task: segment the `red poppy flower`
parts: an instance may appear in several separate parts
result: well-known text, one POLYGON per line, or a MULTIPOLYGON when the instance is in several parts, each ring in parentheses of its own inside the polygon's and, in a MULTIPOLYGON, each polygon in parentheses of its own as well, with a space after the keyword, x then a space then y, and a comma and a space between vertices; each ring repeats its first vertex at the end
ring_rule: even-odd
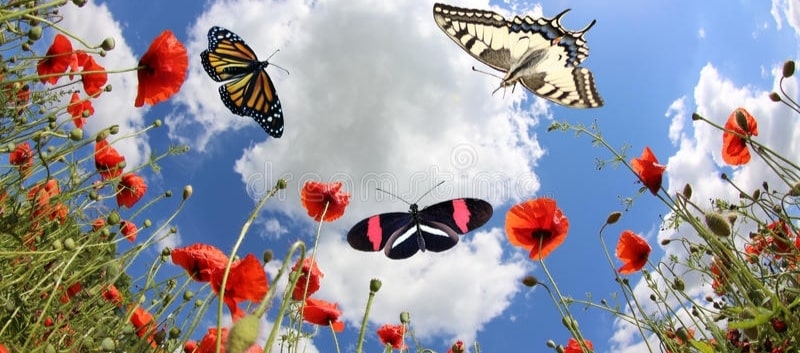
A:
POLYGON ((137 334, 140 338, 144 337, 144 336, 154 330, 154 319, 153 315, 138 305, 130 318, 131 323, 137 330, 137 334))
POLYGON ((143 178, 133 173, 128 173, 123 175, 117 186, 117 200, 118 206, 125 206, 128 208, 132 208, 134 204, 142 198, 147 189, 147 186, 143 178))
POLYGON ((616 247, 616 257, 623 262, 623 266, 618 269, 621 274, 630 274, 641 270, 647 262, 650 253, 652 249, 645 240, 645 239, 629 230, 626 230, 622 232, 616 247))
POLYGON ((723 138, 722 157, 725 162, 733 166, 747 164, 750 160, 750 154, 746 144, 749 137, 758 135, 757 123, 753 116, 748 111, 743 108, 737 108, 729 117, 725 125, 726 131, 723 132, 723 138), (741 114, 744 118, 744 122, 747 126, 747 131, 743 130, 739 123, 738 124, 736 114, 741 114))
MULTIPOLYGON (((252 254, 248 254, 245 258, 234 262, 231 268, 227 279, 224 296, 223 300, 231 312, 233 320, 236 321, 247 313, 239 308, 238 303, 247 300, 254 302, 260 302, 266 294, 268 290, 268 282, 266 273, 258 259, 252 254)), ((212 272, 210 281, 212 289, 215 293, 219 294, 221 287, 224 274, 224 266, 212 272)))
POLYGON ((186 270, 193 279, 200 282, 209 282, 213 272, 219 269, 224 269, 228 261, 227 255, 217 248, 210 245, 200 243, 196 243, 186 247, 173 249, 171 252, 172 261, 186 270))
POLYGON ((405 347, 403 340, 405 331, 404 325, 393 325, 385 324, 376 331, 382 343, 387 346, 391 345, 392 349, 404 349, 405 347))
MULTIPOLYGON (((586 351, 584 351, 579 342, 575 338, 570 338, 567 344, 564 348, 564 353, 589 353, 586 351)), ((584 339, 584 343, 587 348, 591 351, 593 351, 593 345, 591 341, 584 339)))
POLYGON ((105 300, 118 306, 121 306, 122 302, 122 297, 118 289, 112 284, 105 288, 102 295, 105 300))
POLYGON ((24 178, 30 174, 33 163, 34 153, 30 146, 29 142, 26 141, 15 146, 15 149, 10 153, 9 158, 9 162, 10 164, 18 167, 20 173, 24 178))
POLYGON ((0 353, 9 353, 9 352, 5 345, 1 344, 0 345, 0 353))
POLYGON ((138 234, 138 230, 136 225, 132 222, 124 220, 120 222, 120 230, 124 237, 130 242, 134 242, 138 234))
POLYGON ((37 217, 45 215, 50 215, 52 211, 50 207, 50 202, 51 198, 56 196, 60 193, 60 189, 58 183, 55 179, 49 179, 47 182, 31 187, 27 195, 34 207, 33 216, 37 217))
MULTIPOLYGON (((302 265, 302 272, 292 292, 292 299, 297 300, 303 300, 319 290, 320 286, 320 279, 325 276, 318 267, 316 261, 310 257, 303 260, 302 265)), ((300 264, 299 260, 292 269, 292 272, 297 271, 300 264)))
POLYGON ((513 206, 507 213, 505 226, 508 238, 511 244, 530 251, 530 258, 534 260, 541 260, 546 257, 565 240, 569 226, 568 220, 557 206, 555 200, 547 198, 537 198, 513 206))
POLYGON ((68 214, 68 208, 62 203, 58 203, 54 206, 53 206, 49 214, 49 220, 58 220, 59 223, 62 224, 66 221, 68 214))
POLYGON ((342 186, 342 182, 327 183, 329 184, 313 181, 307 181, 304 186, 301 193, 301 200, 309 215, 317 221, 321 220, 323 210, 327 207, 323 221, 329 222, 340 218, 344 213, 346 207, 349 203, 350 197, 350 193, 341 193, 340 190, 342 186))
MULTIPOLYGON (((78 65, 76 55, 68 38, 61 34, 57 34, 54 39, 50 47, 46 53, 46 57, 40 60, 37 66, 37 71, 39 76, 62 74, 69 68, 76 70, 78 65)), ((40 78, 41 82, 53 84, 57 83, 61 76, 40 78)))
POLYGON ((96 142, 95 151, 95 164, 96 168, 100 174, 102 179, 110 179, 118 177, 122 173, 123 167, 119 165, 126 160, 114 147, 110 146, 106 140, 101 140, 96 142))
MULTIPOLYGON (((216 342, 218 334, 216 328, 209 328, 206 334, 199 343, 192 346, 189 345, 189 341, 184 347, 184 352, 188 353, 192 352, 197 353, 216 353, 216 342)), ((228 328, 223 328, 220 330, 222 336, 221 341, 221 345, 219 353, 226 353, 226 346, 229 330, 228 328)), ((243 353, 263 353, 261 346, 257 344, 254 344, 243 353)))
POLYGON ((197 342, 190 340, 184 344, 183 351, 185 353, 199 353, 200 351, 198 350, 199 346, 197 342))
POLYGON ((465 348, 463 342, 460 340, 459 340, 455 343, 454 343, 448 351, 447 353, 463 353, 465 352, 465 348))
POLYGON ((76 127, 81 128, 84 126, 85 120, 88 116, 94 115, 94 109, 91 102, 87 99, 81 100, 78 92, 73 92, 71 98, 70 103, 67 108, 67 111, 71 116, 76 127))
POLYGON ((310 323, 322 326, 331 326, 335 332, 342 332, 345 326, 344 322, 338 321, 339 316, 342 314, 336 303, 332 303, 322 300, 311 298, 306 298, 303 310, 303 316, 304 320, 310 323))
POLYGON ((71 299, 81 291, 82 287, 81 283, 79 282, 78 282, 68 287, 66 291, 61 295, 60 300, 61 303, 64 304, 68 303, 71 299))
POLYGON ((105 68, 96 62, 93 57, 81 51, 77 53, 79 63, 82 68, 82 80, 85 93, 91 97, 97 97, 102 91, 108 79, 108 75, 105 68))
POLYGON ((660 165, 649 147, 645 147, 640 158, 633 158, 630 163, 633 169, 644 185, 650 190, 652 194, 656 195, 659 189, 661 188, 663 172, 664 172, 667 166, 660 165))
POLYGON ((720 295, 720 296, 725 294, 728 281, 728 275, 724 271, 725 267, 720 258, 714 257, 710 265, 710 269, 712 280, 712 288, 715 294, 720 295))
POLYGON ((104 218, 98 218, 94 220, 92 224, 92 230, 95 231, 101 230, 106 224, 106 222, 104 218))
POLYGON ((188 57, 186 48, 171 31, 165 30, 152 42, 148 50, 142 57, 139 63, 138 76, 138 92, 135 102, 135 107, 140 107, 146 104, 154 105, 167 99, 178 92, 185 80, 188 66, 188 57))

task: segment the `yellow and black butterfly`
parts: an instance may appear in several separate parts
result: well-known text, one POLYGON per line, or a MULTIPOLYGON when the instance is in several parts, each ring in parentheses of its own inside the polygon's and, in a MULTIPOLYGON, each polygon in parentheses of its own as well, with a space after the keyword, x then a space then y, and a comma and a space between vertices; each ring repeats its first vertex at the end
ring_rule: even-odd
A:
POLYGON ((259 61, 253 50, 236 34, 218 26, 214 26, 208 31, 209 49, 201 52, 201 59, 203 67, 210 77, 218 82, 231 81, 219 87, 219 91, 221 99, 225 105, 232 113, 242 116, 250 116, 270 135, 275 138, 281 137, 284 129, 283 114, 280 101, 277 96, 274 85, 264 69, 269 65, 268 61, 259 61))

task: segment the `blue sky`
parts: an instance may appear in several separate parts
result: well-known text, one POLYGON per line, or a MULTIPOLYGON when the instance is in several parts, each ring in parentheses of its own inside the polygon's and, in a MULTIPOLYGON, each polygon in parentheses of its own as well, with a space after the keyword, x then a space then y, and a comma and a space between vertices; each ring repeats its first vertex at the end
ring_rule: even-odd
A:
MULTIPOLYGON (((91 1, 84 9, 65 9, 64 27, 94 42, 113 35, 118 45, 102 62, 106 67, 132 67, 158 33, 169 28, 187 45, 190 57, 189 77, 179 95, 149 110, 132 110, 136 81, 130 76, 111 76, 114 92, 96 103, 96 115, 89 120, 90 131, 116 122, 128 133, 161 118, 166 125, 146 136, 122 141, 119 146, 131 166, 143 161, 150 152, 164 151, 171 142, 191 145, 192 152, 162 162, 160 174, 148 174, 148 197, 192 183, 195 195, 175 222, 180 232, 161 246, 178 246, 205 241, 228 250, 258 197, 281 176, 289 180, 289 188, 269 204, 245 242, 244 251, 259 254, 270 248, 279 255, 296 239, 311 241, 315 228, 300 205, 298 194, 304 180, 343 181, 353 199, 343 219, 324 226, 317 259, 325 275, 318 297, 339 302, 348 324, 343 350, 350 353, 366 297, 369 278, 379 277, 385 282, 373 309, 368 351, 380 349, 373 332, 382 323, 397 323, 399 311, 411 311, 415 331, 429 347, 444 352, 454 339, 477 340, 485 353, 524 349, 544 352, 546 339, 565 344, 568 336, 545 292, 522 287, 518 280, 527 273, 545 278, 539 266, 506 242, 502 224, 510 204, 538 196, 554 197, 572 224, 566 242, 546 260, 563 292, 580 299, 589 291, 597 302, 617 291, 596 233, 610 212, 622 210, 621 198, 635 197, 635 206, 604 234, 611 248, 622 230, 631 229, 647 237, 655 249, 653 260, 680 250, 660 247, 657 242, 674 234, 659 228, 667 209, 649 194, 635 196, 640 186, 629 170, 607 166, 598 171, 595 160, 611 158, 609 152, 592 146, 589 138, 545 130, 552 120, 587 125, 597 121, 606 139, 614 146, 630 146, 628 157, 638 156, 647 144, 668 167, 664 185, 673 193, 692 182, 697 200, 731 196, 716 177, 725 170, 745 185, 759 185, 763 179, 759 165, 735 170, 721 167, 719 133, 704 126, 694 126, 688 117, 696 111, 720 123, 738 106, 744 106, 759 119, 761 141, 772 141, 780 152, 798 153, 796 119, 764 96, 773 89, 783 60, 797 58, 800 32, 800 7, 793 0, 676 2, 566 1, 501 3, 473 0, 449 2, 455 6, 493 9, 506 15, 527 14, 551 16, 571 7, 562 24, 576 31, 594 19, 598 21, 586 36, 591 55, 582 65, 591 69, 606 105, 598 110, 573 110, 546 103, 522 89, 491 95, 500 80, 470 71, 482 66, 440 32, 432 18, 432 1, 405 0, 229 1, 91 1), (392 261, 379 254, 350 250, 343 237, 356 221, 376 213, 407 210, 406 204, 375 192, 376 179, 382 187, 412 201, 440 180, 446 183, 420 201, 420 207, 456 197, 483 197, 495 205, 495 215, 485 227, 464 237, 456 248, 441 254, 422 253, 403 261, 392 261), (251 119, 231 115, 218 98, 217 85, 202 70, 198 54, 207 46, 206 32, 216 24, 238 33, 263 58, 280 48, 271 61, 290 72, 268 68, 283 104, 287 124, 282 139, 270 139, 251 119)), ((639 351, 640 340, 608 313, 572 308, 598 352, 639 351)), ((332 352, 330 334, 325 330, 312 342, 318 351, 332 352)), ((162 223, 171 207, 164 205, 147 216, 162 223)), ((708 291, 698 279, 688 285, 700 297, 708 291)))

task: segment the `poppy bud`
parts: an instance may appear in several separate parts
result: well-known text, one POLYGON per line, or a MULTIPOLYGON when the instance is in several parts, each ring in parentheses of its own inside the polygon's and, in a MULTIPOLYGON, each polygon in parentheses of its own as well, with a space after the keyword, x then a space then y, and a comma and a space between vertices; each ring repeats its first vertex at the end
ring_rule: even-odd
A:
POLYGON ((52 245, 51 245, 54 250, 59 251, 63 249, 63 244, 61 240, 59 239, 57 239, 53 241, 52 245))
POLYGON ((281 178, 282 179, 278 179, 276 186, 279 190, 282 190, 286 188, 287 186, 287 182, 285 179, 281 178))
POLYGON ((162 125, 162 121, 160 119, 157 119, 153 122, 153 126, 156 127, 156 128, 161 126, 162 125))
POLYGON ((175 339, 179 338, 181 334, 181 330, 178 328, 173 326, 170 330, 169 333, 169 338, 171 339, 175 339))
POLYGON ((143 223, 143 227, 146 228, 150 227, 152 224, 151 220, 149 219, 145 219, 145 221, 143 223))
POLYGON ((112 211, 108 216, 106 222, 109 225, 115 225, 119 224, 121 220, 120 216, 116 211, 112 211))
POLYGON ((371 293, 375 293, 378 292, 382 285, 382 283, 380 279, 371 279, 370 282, 370 291, 371 293))
POLYGON ((400 313, 400 320, 402 324, 408 324, 411 322, 410 319, 410 313, 404 311, 400 313))
POLYGON ((257 316, 253 315, 248 315, 236 322, 231 329, 228 336, 226 351, 233 353, 242 353, 248 350, 248 348, 254 344, 258 336, 259 320, 257 316))
POLYGON ((78 141, 82 139, 83 137, 83 130, 79 128, 72 129, 69 135, 70 140, 74 141, 78 141))
POLYGON ((778 333, 782 333, 786 331, 787 330, 787 326, 786 322, 777 318, 773 318, 769 321, 771 321, 772 328, 778 333))
POLYGON ((663 246, 664 246, 668 245, 671 241, 671 239, 665 239, 661 240, 660 244, 663 246))
POLYGON ((34 41, 40 39, 42 35, 42 30, 41 26, 34 26, 29 29, 28 34, 28 38, 34 41))
POLYGON ((696 113, 693 113, 691 118, 692 118, 693 121, 701 120, 702 118, 703 117, 696 113))
POLYGON ((109 84, 105 86, 104 89, 105 92, 111 92, 112 90, 112 85, 109 84))
POLYGON ((562 324, 567 328, 571 330, 577 330, 579 327, 578 322, 573 319, 570 317, 562 317, 562 324))
POLYGON ((720 236, 726 237, 731 235, 731 228, 729 223, 723 216, 718 213, 714 212, 710 212, 705 214, 705 222, 707 226, 715 235, 720 236))
POLYGON ((689 331, 684 327, 680 327, 676 332, 676 336, 684 342, 688 342, 691 337, 689 331))
POLYGON ((762 188, 765 190, 763 191, 769 192, 769 186, 767 182, 765 181, 763 182, 762 183, 762 188))
POLYGON ((622 214, 620 214, 622 213, 617 211, 612 213, 608 216, 608 217, 605 223, 610 225, 616 223, 620 218, 622 214))
POLYGON ((265 264, 269 262, 273 259, 274 255, 272 251, 273 250, 265 250, 263 254, 262 255, 262 259, 265 264))
POLYGON ((109 37, 105 39, 104 39, 101 45, 101 48, 108 51, 113 50, 115 47, 115 41, 113 38, 109 37))
POLYGON ((784 78, 788 78, 792 76, 795 70, 795 65, 794 61, 790 60, 789 60, 784 63, 783 68, 783 76, 784 78))
POLYGON ((691 199, 692 194, 693 192, 691 184, 689 184, 687 183, 684 187, 682 193, 685 199, 691 199))
POLYGON ((547 340, 546 342, 546 346, 549 348, 554 348, 556 347, 556 343, 552 340, 547 340))
POLYGON ((64 240, 64 246, 66 250, 71 251, 75 249, 76 248, 76 244, 73 238, 69 237, 64 240))
POLYGON ((119 133, 119 126, 117 125, 112 125, 112 126, 108 128, 108 132, 113 135, 119 133))
MULTIPOLYGON (((79 7, 83 7, 87 2, 87 0, 72 0, 73 4, 74 4, 79 7)), ((113 350, 112 348, 111 350, 113 350)))
POLYGON ((769 95, 769 99, 774 102, 779 102, 782 100, 780 96, 777 92, 771 92, 769 95))
POLYGON ((194 295, 193 291, 189 290, 186 290, 183 294, 183 299, 188 302, 190 300, 194 297, 194 295))
POLYGON ((795 197, 800 196, 800 182, 795 184, 794 184, 788 194, 790 196, 795 197))
POLYGON ((182 199, 185 200, 186 200, 191 197, 192 193, 193 193, 193 189, 191 185, 186 185, 183 190, 182 199))
POLYGON ((522 280, 522 282, 525 286, 532 287, 536 286, 539 282, 537 278, 532 275, 526 275, 522 280))
POLYGON ((168 198, 172 197, 172 192, 171 190, 167 190, 164 194, 165 197, 168 198))
POLYGON ((746 133, 750 132, 749 131, 749 127, 748 122, 745 115, 745 110, 742 108, 738 108, 735 112, 735 121, 738 127, 744 131, 746 133))
POLYGON ((676 277, 674 280, 672 285, 671 288, 677 291, 683 291, 685 288, 685 282, 681 279, 676 277))
POLYGON ((167 257, 171 255, 171 249, 168 247, 164 247, 161 252, 161 256, 167 257))
POLYGON ((160 330, 153 335, 153 339, 154 341, 157 345, 161 345, 164 341, 166 338, 166 333, 164 329, 160 330))

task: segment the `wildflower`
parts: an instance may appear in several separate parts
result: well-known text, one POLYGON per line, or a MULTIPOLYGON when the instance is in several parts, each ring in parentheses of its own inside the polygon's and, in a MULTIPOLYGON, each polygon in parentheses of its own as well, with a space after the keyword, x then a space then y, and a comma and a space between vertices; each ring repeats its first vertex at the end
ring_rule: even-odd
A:
POLYGON ((404 325, 393 325, 385 324, 376 331, 382 343, 387 346, 390 346, 395 349, 404 349, 405 345, 404 345, 403 341, 405 330, 404 325))
POLYGON ((591 341, 584 339, 583 342, 586 347, 590 351, 585 351, 577 340, 573 338, 570 338, 566 346, 563 351, 565 353, 587 353, 593 351, 593 345, 591 341))
POLYGON ((185 353, 199 353, 199 347, 197 342, 190 340, 184 344, 183 351, 185 353))
POLYGON ((104 218, 98 218, 94 220, 92 224, 92 230, 95 231, 101 230, 106 224, 106 222, 104 218))
POLYGON ((29 142, 26 141, 15 146, 14 150, 10 153, 9 158, 9 162, 10 164, 18 167, 20 175, 24 177, 28 176, 30 174, 33 163, 34 153, 30 146, 29 142))
POLYGON ((93 98, 97 96, 102 92, 103 86, 107 83, 108 75, 104 67, 98 64, 93 57, 83 52, 79 51, 77 53, 78 61, 82 69, 82 80, 85 93, 93 98))
POLYGON ((120 224, 120 230, 124 237, 130 242, 134 242, 137 236, 138 232, 137 226, 132 222, 123 220, 120 224))
POLYGON ((537 198, 513 206, 507 213, 505 226, 507 235, 511 244, 530 251, 530 258, 534 260, 541 260, 546 257, 565 240, 569 226, 568 220, 557 206, 555 200, 548 198, 537 198))
MULTIPOLYGON (((202 338, 200 342, 190 346, 188 341, 184 348, 184 352, 188 353, 192 352, 197 353, 216 353, 216 342, 218 334, 216 327, 208 328, 206 335, 202 338)), ((221 330, 222 342, 219 353, 225 353, 228 339, 229 329, 227 328, 222 328, 221 330)), ((245 353, 263 353, 261 346, 257 344, 253 344, 245 353)))
POLYGON ((457 340, 451 347, 448 351, 447 353, 463 353, 466 351, 463 343, 461 340, 457 340))
POLYGON ((186 270, 193 279, 200 282, 209 282, 213 272, 219 269, 224 269, 228 262, 228 258, 222 251, 215 247, 210 245, 197 243, 181 248, 172 249, 171 253, 172 261, 186 270))
POLYGON ((95 166, 103 179, 110 179, 118 177, 122 172, 124 168, 119 165, 125 161, 125 157, 120 154, 115 148, 109 145, 107 141, 105 139, 97 141, 95 147, 95 166))
POLYGON ((0 353, 9 353, 9 351, 6 346, 0 343, 0 353))
POLYGON ((135 107, 140 107, 146 104, 154 105, 167 99, 178 91, 185 80, 188 66, 188 59, 187 50, 171 31, 165 30, 152 42, 149 48, 139 61, 138 76, 138 92, 135 102, 135 107))
POLYGON ((118 306, 122 306, 122 297, 118 289, 112 284, 103 290, 102 296, 105 300, 118 306))
POLYGON ((658 161, 649 147, 645 147, 640 158, 635 158, 631 160, 631 166, 643 184, 650 190, 653 195, 656 195, 659 189, 661 188, 663 173, 667 167, 659 164, 658 161))
POLYGON ((132 173, 123 174, 121 180, 117 186, 117 200, 118 206, 125 206, 129 209, 142 198, 147 189, 147 185, 145 184, 144 179, 137 175, 132 173))
POLYGON ((342 332, 345 326, 344 322, 338 321, 339 316, 342 314, 336 303, 332 303, 322 300, 311 298, 306 298, 302 314, 305 321, 314 324, 322 326, 331 326, 335 332, 342 332))
POLYGON ((729 117, 725 125, 725 131, 723 133, 723 138, 722 157, 725 162, 733 166, 747 164, 750 160, 750 154, 746 144, 747 140, 751 136, 758 136, 757 122, 748 111, 743 108, 737 108, 729 117), (742 119, 737 120, 737 114, 741 114, 742 119))
POLYGON ((154 319, 153 315, 141 307, 137 305, 134 311, 130 318, 131 323, 137 330, 137 334, 140 338, 145 336, 152 327, 154 319))
POLYGON ((67 108, 67 111, 71 116, 75 125, 79 128, 83 128, 85 121, 86 117, 90 116, 94 114, 94 109, 91 102, 87 99, 81 100, 79 95, 77 91, 72 94, 71 98, 70 103, 67 108))
POLYGON ((33 217, 37 218, 44 215, 50 215, 52 211, 50 207, 50 202, 51 198, 56 196, 60 193, 60 189, 58 183, 55 179, 49 179, 47 182, 31 187, 27 194, 28 200, 33 204, 33 217))
POLYGON ((68 215, 68 208, 64 204, 59 202, 51 208, 49 215, 49 220, 57 220, 62 225, 66 220, 68 215))
POLYGON ((82 287, 81 283, 80 282, 76 282, 76 283, 72 285, 66 289, 65 293, 62 294, 60 298, 60 302, 63 304, 69 303, 71 299, 81 291, 82 287))
POLYGON ((341 193, 340 190, 342 186, 342 182, 327 183, 329 184, 313 181, 307 181, 304 186, 301 193, 301 200, 309 215, 317 221, 325 221, 329 222, 340 218, 344 213, 346 207, 349 203, 350 197, 350 193, 341 193), (325 218, 321 219, 323 211, 327 208, 325 218))
MULTIPOLYGON (((68 38, 61 34, 57 34, 47 52, 45 58, 41 59, 37 65, 37 71, 39 76, 63 74, 69 67, 75 72, 78 65, 76 55, 68 38)), ((53 76, 51 77, 44 77, 40 78, 42 83, 56 84, 61 76, 53 76)))
MULTIPOLYGON (((230 310, 234 322, 245 315, 245 312, 239 308, 238 303, 247 300, 254 302, 260 302, 266 294, 268 290, 268 282, 266 273, 258 259, 252 254, 248 254, 244 259, 233 262, 227 280, 223 300, 230 310)), ((212 289, 216 294, 220 293, 223 278, 225 270, 224 267, 212 272, 210 281, 212 289)))
POLYGON ((629 230, 626 230, 622 232, 616 248, 616 256, 623 262, 623 266, 618 269, 621 274, 630 274, 641 270, 647 262, 650 253, 652 249, 645 240, 645 239, 629 230))
MULTIPOLYGON (((320 289, 320 279, 325 276, 318 267, 316 261, 310 257, 303 260, 301 270, 302 272, 292 292, 292 299, 300 301, 307 298, 320 289)), ((292 269, 292 272, 297 271, 300 266, 299 260, 292 269)))

